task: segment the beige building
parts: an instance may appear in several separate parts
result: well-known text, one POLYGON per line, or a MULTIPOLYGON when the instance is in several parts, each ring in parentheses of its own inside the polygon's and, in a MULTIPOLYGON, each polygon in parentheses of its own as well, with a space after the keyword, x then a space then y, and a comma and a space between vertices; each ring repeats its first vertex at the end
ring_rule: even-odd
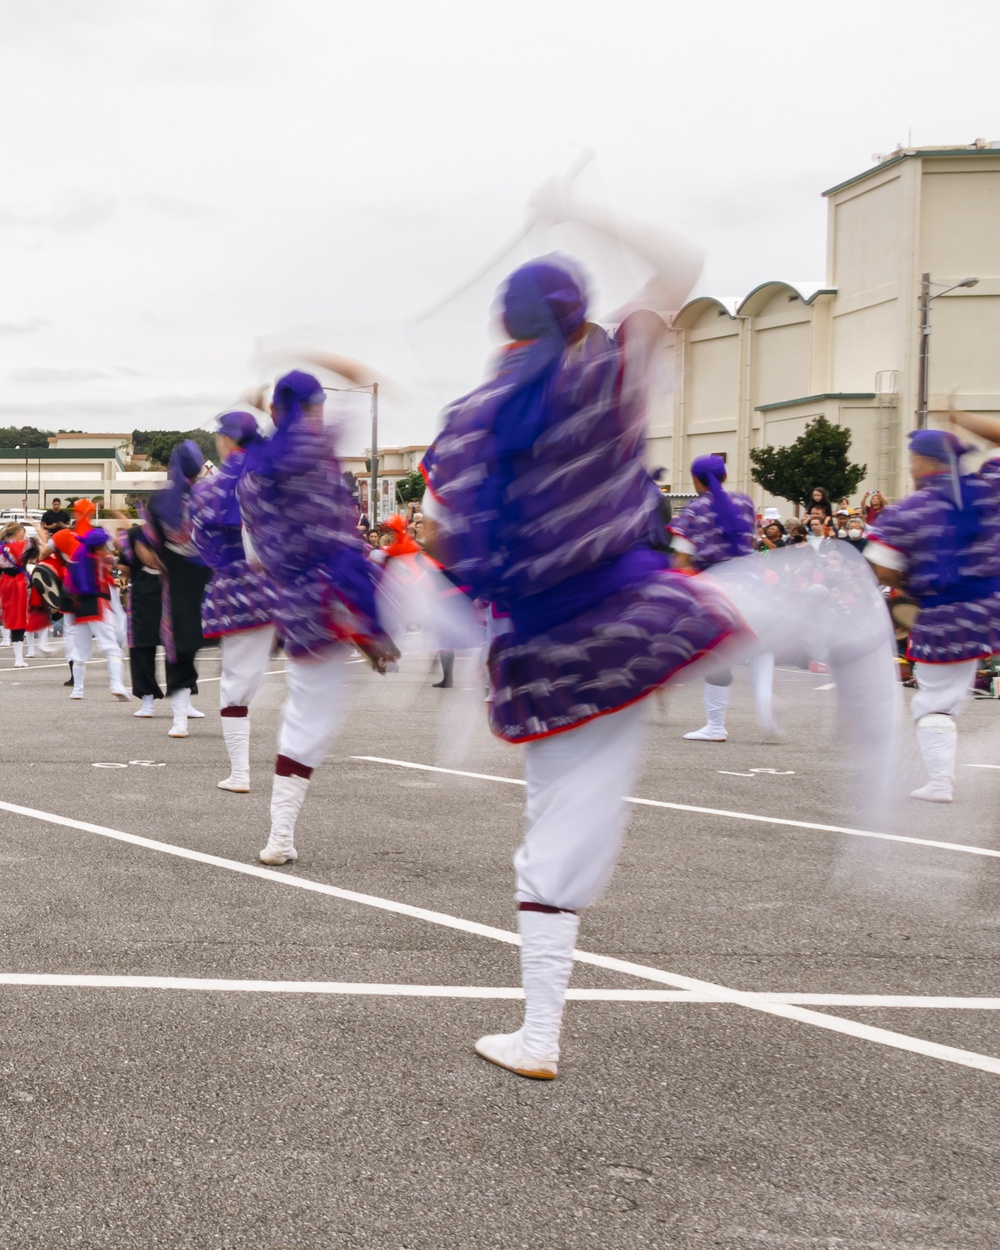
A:
POLYGON ((167 479, 164 471, 134 471, 131 434, 70 432, 49 436, 47 447, 0 448, 0 508, 18 507, 46 509, 57 496, 64 502, 70 498, 90 498, 110 508, 124 507, 127 494, 150 491, 167 479))
POLYGON ((651 399, 649 463, 666 468, 664 479, 675 492, 692 489, 688 465, 697 454, 722 453, 730 467, 730 483, 762 504, 773 502, 750 480, 750 449, 789 444, 818 414, 852 431, 851 460, 869 467, 858 493, 877 487, 893 498, 907 492, 906 434, 915 427, 918 404, 922 274, 929 273, 932 283, 930 309, 928 425, 940 424, 952 386, 957 387, 959 408, 1000 414, 1000 146, 980 142, 967 148, 900 149, 881 159, 875 167, 828 190, 827 278, 824 283, 765 282, 738 302, 702 297, 691 301, 675 316, 669 345, 674 383, 673 392, 651 399), (971 276, 976 285, 944 291, 971 276))
MULTIPOLYGON (((428 447, 427 443, 397 447, 380 448, 378 458, 379 500, 378 519, 382 520, 401 509, 396 502, 396 484, 410 473, 418 469, 421 460, 428 447)), ((341 460, 344 470, 353 473, 356 478, 362 510, 370 517, 369 498, 371 474, 370 469, 370 449, 357 456, 343 456, 341 460)))

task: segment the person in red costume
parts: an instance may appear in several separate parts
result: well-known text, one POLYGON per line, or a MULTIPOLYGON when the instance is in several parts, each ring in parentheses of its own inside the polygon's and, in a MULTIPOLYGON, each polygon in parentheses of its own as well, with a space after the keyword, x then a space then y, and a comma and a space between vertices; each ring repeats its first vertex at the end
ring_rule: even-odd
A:
POLYGON ((25 634, 28 624, 28 579, 27 564, 37 556, 37 543, 27 541, 24 526, 16 522, 6 525, 0 537, 0 606, 5 629, 10 631, 14 657, 14 668, 24 668, 28 667, 23 655, 25 634))

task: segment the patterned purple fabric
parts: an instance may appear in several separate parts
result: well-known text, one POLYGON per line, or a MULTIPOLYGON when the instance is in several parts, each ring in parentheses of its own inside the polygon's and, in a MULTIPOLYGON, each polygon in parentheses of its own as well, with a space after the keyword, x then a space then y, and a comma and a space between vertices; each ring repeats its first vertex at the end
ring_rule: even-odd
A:
MULTIPOLYGON (((940 546, 951 543, 955 511, 949 475, 927 479, 914 494, 883 509, 869 531, 865 556, 878 565, 878 543, 904 556, 903 590, 917 602, 948 589, 942 582, 938 556, 940 546)), ((1000 590, 977 597, 972 589, 963 602, 922 607, 909 638, 908 657, 924 664, 957 662, 1000 652, 1000 590)), ((976 579, 1000 578, 1000 458, 986 462, 978 473, 962 478, 972 487, 980 513, 981 531, 960 553, 954 564, 954 577, 973 587, 976 579)))
POLYGON ((255 449, 254 463, 245 469, 236 492, 253 547, 275 592, 278 624, 288 654, 294 657, 323 654, 342 641, 383 637, 375 610, 373 589, 375 572, 357 535, 355 506, 344 484, 330 429, 304 419, 280 430, 281 441, 273 456, 267 447, 255 449))
POLYGON ((249 566, 244 550, 241 526, 227 524, 242 469, 243 453, 234 450, 217 472, 196 484, 192 492, 192 538, 202 560, 214 571, 202 605, 203 632, 208 637, 218 637, 272 624, 277 613, 277 600, 269 579, 249 566))
MULTIPOLYGON (((445 427, 424 463, 430 487, 441 506, 442 562, 461 581, 477 585, 490 580, 499 589, 493 603, 514 606, 523 595, 558 591, 558 586, 645 545, 658 515, 658 497, 643 464, 643 395, 640 387, 625 391, 624 345, 590 325, 583 336, 566 349, 546 387, 546 419, 534 444, 505 467, 501 464, 491 420, 502 420, 506 358, 497 377, 447 410, 445 427), (483 484, 503 485, 492 497, 483 484)), ((743 629, 729 603, 695 578, 663 570, 616 589, 569 620, 533 637, 503 633, 491 643, 490 666, 494 697, 489 714, 493 732, 510 743, 556 734, 625 706, 651 693, 678 671, 743 629)))
MULTIPOLYGON (((691 558, 693 568, 701 571, 733 556, 730 545, 719 524, 712 495, 706 492, 698 496, 684 507, 672 520, 669 529, 672 534, 685 539, 695 548, 691 558)), ((729 496, 742 524, 739 555, 750 555, 754 549, 753 540, 756 512, 753 502, 743 494, 730 492, 729 496)))

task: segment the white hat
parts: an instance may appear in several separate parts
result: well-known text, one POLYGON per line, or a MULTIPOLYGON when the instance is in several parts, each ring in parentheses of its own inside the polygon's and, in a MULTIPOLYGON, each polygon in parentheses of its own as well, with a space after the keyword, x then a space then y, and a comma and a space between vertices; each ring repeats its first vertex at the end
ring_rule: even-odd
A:
POLYGON ((767 507, 763 513, 763 519, 766 521, 780 521, 781 517, 780 511, 775 507, 767 507))

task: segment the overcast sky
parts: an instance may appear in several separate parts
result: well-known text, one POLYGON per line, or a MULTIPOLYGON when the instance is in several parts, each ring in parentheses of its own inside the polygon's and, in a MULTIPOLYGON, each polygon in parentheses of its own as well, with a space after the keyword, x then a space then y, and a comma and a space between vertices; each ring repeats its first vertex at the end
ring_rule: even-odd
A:
MULTIPOLYGON (((489 303, 505 271, 530 253, 518 249, 442 311, 418 323, 419 314, 480 270, 520 228, 531 189, 593 150, 578 186, 585 195, 688 232, 707 250, 699 292, 740 296, 765 279, 824 279, 826 188, 869 167, 872 155, 896 147, 1000 139, 993 41, 998 26, 996 0, 814 3, 545 0, 364 0, 0 0, 0 378, 0 422, 108 431, 202 425, 253 379, 249 365, 254 339, 306 326, 335 349, 362 356, 400 382, 403 391, 382 401, 381 442, 428 441, 442 404, 476 383, 483 368, 489 303)), ((559 245, 561 239, 533 238, 536 251, 559 245)))

